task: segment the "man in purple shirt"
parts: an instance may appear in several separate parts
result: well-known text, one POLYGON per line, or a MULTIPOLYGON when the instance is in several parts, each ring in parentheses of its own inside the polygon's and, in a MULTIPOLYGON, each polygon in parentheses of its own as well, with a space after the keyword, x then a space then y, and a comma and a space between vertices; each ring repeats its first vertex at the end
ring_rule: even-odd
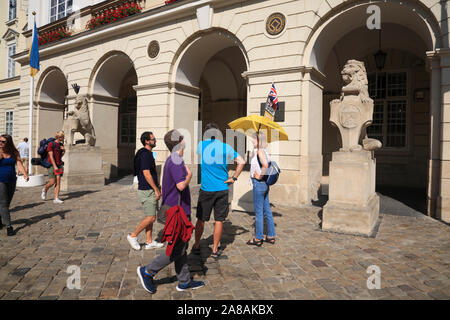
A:
MULTIPOLYGON (((192 176, 192 173, 187 165, 186 166, 179 152, 172 152, 165 162, 163 173, 162 190, 162 206, 166 205, 170 207, 177 205, 180 195, 180 191, 181 189, 181 205, 186 215, 190 216, 191 212, 191 199, 190 195, 189 182, 192 176), (181 188, 177 188, 179 183, 181 188)), ((181 153, 184 151, 181 148, 181 153)), ((184 144, 183 140, 181 144, 184 144)))
MULTIPOLYGON (((178 205, 180 195, 182 208, 190 221, 191 207, 191 203, 189 185, 192 177, 192 173, 187 165, 186 166, 182 158, 185 145, 183 140, 183 136, 176 130, 170 130, 164 137, 164 141, 166 145, 171 153, 165 163, 163 172, 162 189, 162 206, 166 205, 170 207, 178 205)), ((191 276, 187 262, 187 250, 189 242, 185 243, 179 238, 174 246, 171 256, 169 257, 164 253, 158 256, 149 264, 145 266, 139 266, 137 269, 138 276, 144 289, 152 294, 156 292, 156 288, 153 282, 154 275, 174 261, 178 281, 177 290, 182 291, 196 289, 204 286, 204 282, 191 280, 191 276)))

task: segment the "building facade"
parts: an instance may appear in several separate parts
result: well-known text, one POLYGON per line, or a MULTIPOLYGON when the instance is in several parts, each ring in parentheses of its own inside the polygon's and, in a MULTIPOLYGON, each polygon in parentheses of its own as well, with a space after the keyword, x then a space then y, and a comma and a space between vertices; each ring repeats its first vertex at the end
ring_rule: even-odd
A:
MULTIPOLYGON (((151 130, 159 141, 157 149, 157 162, 162 165, 168 153, 162 141, 165 133, 172 128, 182 128, 189 137, 191 166, 196 174, 195 145, 206 123, 215 120, 225 131, 227 123, 241 116, 260 113, 272 83, 276 85, 279 100, 285 104, 281 124, 289 136, 289 141, 278 142, 271 150, 282 170, 279 182, 271 188, 271 202, 295 205, 309 204, 327 190, 328 169, 332 152, 339 149, 338 132, 329 122, 329 102, 340 95, 342 84, 340 72, 348 59, 364 61, 368 75, 370 94, 375 103, 373 124, 368 131, 369 136, 382 140, 383 148, 375 152, 377 163, 377 186, 412 187, 421 190, 426 197, 426 211, 430 215, 448 222, 450 218, 450 87, 449 10, 447 1, 431 0, 376 1, 356 0, 180 0, 167 3, 155 0, 137 1, 142 10, 127 17, 114 16, 127 1, 52 0, 29 0, 28 30, 23 33, 29 44, 31 38, 32 14, 35 10, 40 35, 62 28, 71 35, 40 47, 41 68, 35 80, 35 145, 42 138, 51 136, 61 128, 65 111, 72 109, 75 96, 72 85, 77 84, 80 88, 79 94, 87 96, 98 145, 102 148, 105 176, 109 177, 131 169, 135 150, 140 147, 139 137, 143 131, 151 130), (373 55, 380 49, 386 53, 384 67, 378 69, 373 55), (379 12, 381 30, 369 28, 369 21, 376 21, 379 12), (97 19, 112 21, 90 29, 97 19)), ((14 57, 20 65, 20 98, 14 109, 14 127, 21 138, 28 131, 29 65, 27 50, 19 51, 14 57)), ((249 145, 239 152, 247 159, 249 145)))
POLYGON ((21 138, 15 117, 17 117, 16 108, 19 102, 20 94, 20 64, 14 61, 12 57, 15 54, 26 50, 26 40, 22 33, 28 28, 27 23, 27 18, 28 0, 6 0, 1 2, 0 17, 0 95, 0 131, 10 134, 16 142, 21 138))

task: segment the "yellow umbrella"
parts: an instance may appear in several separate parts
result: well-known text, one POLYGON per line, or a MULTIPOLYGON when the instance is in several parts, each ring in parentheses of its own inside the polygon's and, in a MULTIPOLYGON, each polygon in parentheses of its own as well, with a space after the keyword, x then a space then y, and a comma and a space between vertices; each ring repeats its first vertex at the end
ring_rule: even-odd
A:
POLYGON ((237 130, 241 129, 247 134, 251 134, 263 130, 267 130, 267 142, 270 143, 272 139, 272 131, 274 130, 279 132, 278 140, 288 140, 288 135, 280 125, 264 116, 256 115, 249 115, 251 116, 242 117, 237 119, 233 121, 228 124, 231 129, 237 130))

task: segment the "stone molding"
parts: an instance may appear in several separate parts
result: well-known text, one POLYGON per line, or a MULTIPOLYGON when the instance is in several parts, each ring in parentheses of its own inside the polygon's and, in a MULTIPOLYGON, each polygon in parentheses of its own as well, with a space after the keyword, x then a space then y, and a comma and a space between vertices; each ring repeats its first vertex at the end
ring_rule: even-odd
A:
MULTIPOLYGON (((74 35, 74 36, 63 39, 54 44, 40 50, 40 56, 41 60, 49 56, 68 51, 73 48, 84 46, 97 41, 105 42, 110 38, 125 34, 130 34, 142 29, 147 29, 152 26, 159 24, 163 21, 167 23, 174 20, 193 15, 196 16, 196 10, 201 7, 225 2, 221 0, 200 0, 198 1, 182 1, 179 5, 168 8, 164 6, 144 12, 138 15, 134 15, 123 21, 116 21, 113 25, 108 25, 74 35)), ((16 61, 22 64, 28 64, 28 51, 24 51, 13 56, 16 61)), ((239 1, 226 1, 228 6, 239 1)), ((30 36, 31 32, 29 30, 24 33, 24 36, 30 36)))

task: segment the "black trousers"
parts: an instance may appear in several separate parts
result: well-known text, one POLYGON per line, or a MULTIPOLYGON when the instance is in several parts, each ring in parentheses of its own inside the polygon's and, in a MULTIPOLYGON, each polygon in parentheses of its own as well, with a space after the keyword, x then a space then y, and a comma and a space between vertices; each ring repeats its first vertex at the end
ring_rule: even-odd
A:
POLYGON ((12 200, 15 190, 16 184, 16 180, 6 183, 0 182, 0 216, 3 223, 5 226, 10 227, 11 225, 11 221, 10 217, 9 206, 12 200))

